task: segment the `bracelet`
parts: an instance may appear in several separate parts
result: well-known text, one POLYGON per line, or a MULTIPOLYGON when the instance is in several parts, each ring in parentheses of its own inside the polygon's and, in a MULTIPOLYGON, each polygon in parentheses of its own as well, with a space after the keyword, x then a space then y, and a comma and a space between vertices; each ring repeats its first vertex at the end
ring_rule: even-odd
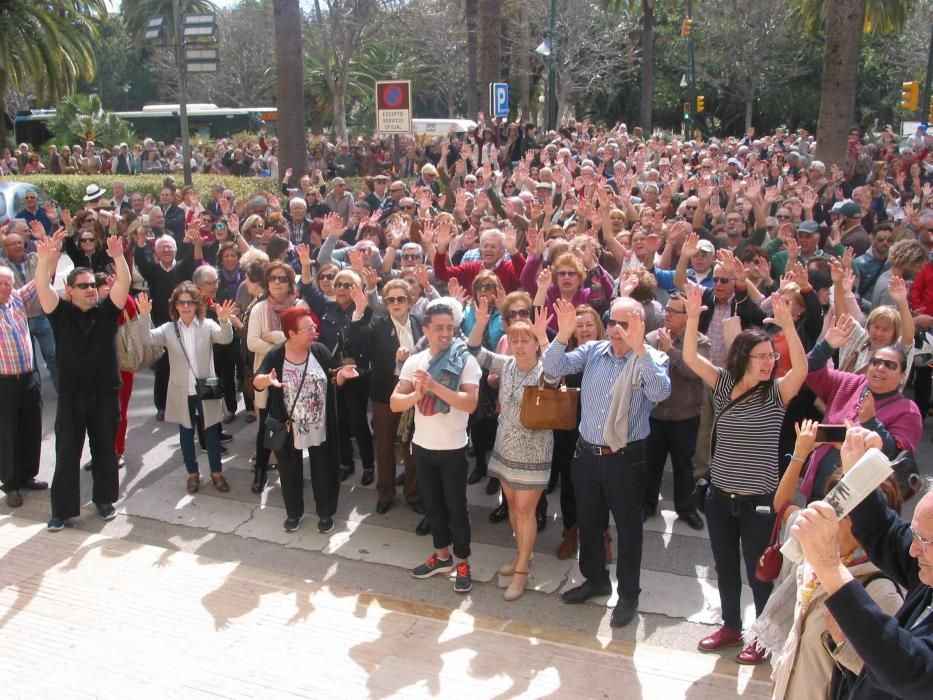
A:
POLYGON ((797 460, 798 461, 802 463, 806 462, 807 457, 801 457, 796 454, 792 454, 791 457, 791 461, 797 460))

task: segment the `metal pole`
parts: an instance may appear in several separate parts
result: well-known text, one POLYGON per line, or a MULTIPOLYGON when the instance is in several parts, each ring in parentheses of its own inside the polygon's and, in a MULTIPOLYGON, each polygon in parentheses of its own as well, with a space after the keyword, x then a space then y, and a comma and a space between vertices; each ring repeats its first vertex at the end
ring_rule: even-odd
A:
POLYGON ((183 179, 185 185, 192 185, 192 178, 190 162, 191 158, 187 109, 188 92, 187 87, 187 70, 185 61, 181 6, 181 0, 172 0, 173 21, 175 34, 175 46, 176 60, 179 76, 179 110, 182 145, 183 167, 183 179))
POLYGON ((557 16, 558 5, 557 0, 551 0, 550 9, 549 30, 550 48, 548 72, 548 96, 546 126, 547 130, 557 129, 557 122, 558 108, 556 90, 557 73, 556 68, 557 36, 557 16))
MULTIPOLYGON (((688 81, 688 99, 690 106, 688 114, 686 140, 692 139, 693 124, 695 123, 696 97, 694 71, 694 42, 692 28, 688 37, 687 52, 688 67, 687 65, 688 81)), ((687 0, 687 19, 692 19, 692 0, 687 0)))
POLYGON ((931 24, 931 37, 928 52, 928 61, 922 100, 920 105, 921 113, 920 122, 928 124, 928 116, 931 110, 931 86, 933 86, 933 24, 931 24))

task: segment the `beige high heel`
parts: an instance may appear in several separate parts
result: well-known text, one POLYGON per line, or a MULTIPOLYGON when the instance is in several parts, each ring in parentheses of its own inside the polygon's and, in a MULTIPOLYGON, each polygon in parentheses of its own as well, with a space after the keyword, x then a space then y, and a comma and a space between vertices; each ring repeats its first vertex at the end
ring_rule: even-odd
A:
POLYGON ((529 575, 528 571, 521 572, 515 570, 512 580, 504 593, 504 599, 511 602, 516 600, 522 596, 527 586, 529 575), (519 577, 524 577, 519 586, 516 582, 519 577))
MULTIPOLYGON (((514 558, 507 563, 502 565, 498 570, 498 574, 501 576, 512 576, 516 574, 515 567, 518 556, 517 554, 514 558)), ((529 559, 529 563, 534 560, 533 554, 529 559)))

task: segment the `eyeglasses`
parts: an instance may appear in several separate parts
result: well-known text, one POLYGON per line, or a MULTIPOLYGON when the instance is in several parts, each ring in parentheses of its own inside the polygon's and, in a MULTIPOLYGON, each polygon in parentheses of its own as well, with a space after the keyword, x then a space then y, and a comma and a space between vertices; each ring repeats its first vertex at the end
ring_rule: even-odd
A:
POLYGON ((193 300, 189 299, 176 299, 176 306, 188 307, 189 306, 194 306, 198 303, 193 300))
POLYGON ((333 284, 336 289, 348 290, 353 287, 353 283, 349 282, 341 282, 333 284))
POLYGON ((888 243, 892 242, 893 238, 889 237, 876 237, 875 240, 876 243, 888 243))
POLYGON ((688 205, 684 207, 686 210, 693 211, 697 210, 699 208, 696 206, 690 206, 688 205))
POLYGON ((475 291, 481 291, 486 292, 491 291, 495 291, 499 288, 496 284, 490 283, 483 284, 475 286, 475 291))
POLYGON ((578 272, 574 270, 560 270, 555 273, 559 277, 571 277, 578 276, 578 272))
POLYGON ((384 297, 383 299, 386 304, 392 304, 403 303, 408 301, 408 296, 394 296, 392 297, 384 297))
POLYGON ((713 277, 713 282, 721 284, 728 284, 735 281, 735 278, 721 277, 713 277))
POLYGON ((675 309, 669 306, 665 306, 664 311, 667 315, 668 313, 672 314, 685 314, 686 310, 675 309))
POLYGON ((296 328, 296 331, 301 332, 312 332, 316 331, 316 327, 314 323, 312 323, 308 325, 300 328, 296 328))
POLYGON ((629 326, 628 322, 624 321, 615 320, 610 318, 606 323, 607 329, 610 329, 616 326, 620 326, 623 330, 627 330, 629 326))
POLYGON ((337 274, 322 274, 318 275, 318 280, 321 281, 331 281, 335 279, 336 275, 337 274))
POLYGON ((933 540, 928 539, 924 538, 916 531, 912 525, 910 527, 910 531, 914 540, 916 540, 920 547, 922 553, 926 553, 928 547, 933 544, 933 540))
POLYGON ((780 358, 780 353, 776 352, 772 352, 770 353, 766 353, 750 354, 749 357, 753 359, 762 361, 770 359, 775 361, 780 358))
POLYGON ((421 259, 421 256, 418 254, 404 254, 401 256, 403 260, 414 260, 416 261, 421 259))
POLYGON ((81 237, 80 239, 79 237, 79 242, 83 243, 88 242, 95 242, 95 238, 93 237, 81 237))
POLYGON ((96 288, 96 282, 80 282, 82 283, 77 283, 70 285, 72 288, 76 288, 82 290, 86 290, 92 288, 96 288))
POLYGON ((529 319, 531 315, 531 309, 515 309, 508 312, 507 317, 510 320, 514 320, 518 318, 529 319))
POLYGON ((869 362, 870 366, 876 368, 883 367, 892 371, 897 370, 901 367, 898 362, 878 357, 872 357, 869 362))

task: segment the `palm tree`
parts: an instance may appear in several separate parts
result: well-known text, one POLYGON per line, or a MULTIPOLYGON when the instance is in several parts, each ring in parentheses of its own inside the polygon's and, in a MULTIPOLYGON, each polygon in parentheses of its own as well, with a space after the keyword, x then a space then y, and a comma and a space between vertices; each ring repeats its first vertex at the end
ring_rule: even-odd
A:
POLYGON ((627 11, 633 14, 640 13, 642 21, 641 32, 641 78, 640 125, 644 134, 650 134, 652 125, 654 74, 654 40, 655 12, 658 0, 602 0, 607 10, 619 12, 627 11))
MULTIPOLYGON (((40 102, 53 103, 73 91, 79 79, 91 80, 95 72, 93 43, 97 36, 97 23, 106 13, 105 0, 4 0, 0 5, 0 36, 4 37, 0 45, 0 99, 5 113, 7 92, 10 87, 21 92, 32 88, 40 102)), ((6 142, 7 134, 4 120, 0 117, 0 141, 6 142)))
POLYGON ((115 114, 104 110, 99 96, 95 94, 87 95, 75 94, 64 99, 58 104, 55 116, 49 126, 57 141, 70 144, 79 142, 83 145, 88 141, 95 141, 106 146, 133 140, 127 123, 115 114))
POLYGON ((817 133, 817 157, 826 162, 842 165, 846 158, 846 141, 849 127, 855 123, 855 100, 863 32, 891 33, 904 26, 916 0, 790 0, 799 22, 812 37, 826 30, 821 85, 821 99, 817 133))
POLYGON ((298 0, 273 0, 276 71, 276 98, 278 117, 277 133, 280 147, 280 174, 291 167, 296 178, 305 171, 307 164, 307 148, 305 143, 302 34, 303 22, 298 0))

